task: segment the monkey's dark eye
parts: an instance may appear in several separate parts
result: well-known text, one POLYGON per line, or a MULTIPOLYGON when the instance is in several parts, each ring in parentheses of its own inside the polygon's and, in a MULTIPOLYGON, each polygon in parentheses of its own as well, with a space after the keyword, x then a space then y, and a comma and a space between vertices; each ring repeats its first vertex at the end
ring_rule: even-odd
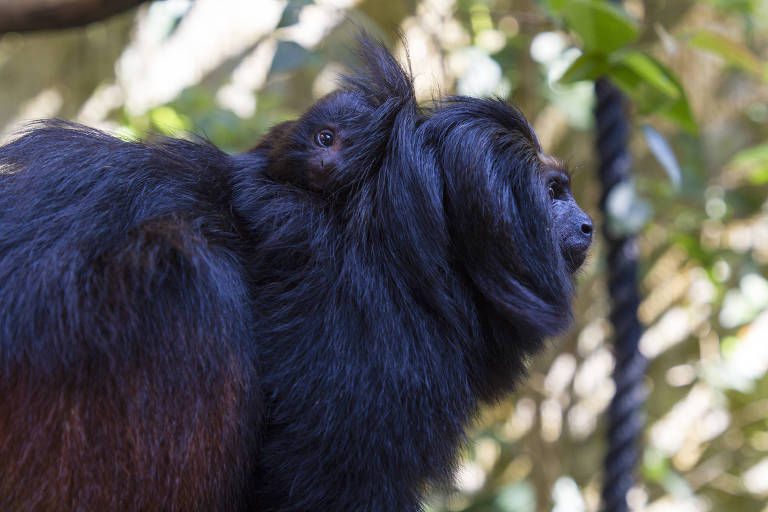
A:
POLYGON ((317 145, 324 147, 329 147, 333 145, 334 139, 334 135, 330 130, 324 129, 317 133, 315 137, 315 141, 317 145))
POLYGON ((560 198, 563 193, 563 189, 562 185, 555 181, 551 181, 548 185, 548 192, 551 200, 553 201, 560 198))

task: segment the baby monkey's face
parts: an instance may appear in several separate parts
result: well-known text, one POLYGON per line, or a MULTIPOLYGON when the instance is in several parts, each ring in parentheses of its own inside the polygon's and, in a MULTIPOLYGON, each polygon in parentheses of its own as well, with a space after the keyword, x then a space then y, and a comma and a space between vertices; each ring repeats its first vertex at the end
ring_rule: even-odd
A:
POLYGON ((353 177, 362 160, 371 157, 368 153, 374 150, 368 142, 373 109, 365 104, 361 95, 343 91, 328 96, 318 102, 298 120, 283 123, 273 128, 256 148, 268 149, 270 156, 269 173, 273 178, 315 191, 330 190, 353 177))
POLYGON ((326 122, 317 127, 311 142, 306 144, 306 155, 303 170, 308 186, 318 189, 325 189, 342 159, 342 149, 350 144, 344 139, 350 135, 346 133, 336 123, 326 122))

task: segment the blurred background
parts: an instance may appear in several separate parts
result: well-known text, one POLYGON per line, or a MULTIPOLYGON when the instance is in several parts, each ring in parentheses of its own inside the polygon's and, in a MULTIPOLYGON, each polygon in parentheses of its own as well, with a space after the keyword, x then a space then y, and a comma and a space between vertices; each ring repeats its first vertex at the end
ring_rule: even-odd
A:
MULTIPOLYGON (((638 236, 640 319, 646 328, 639 345, 648 360, 646 422, 636 483, 627 496, 631 510, 768 512, 768 200, 768 0, 627 0, 612 5, 598 0, 277 0, 55 1, 0 1, 0 141, 6 141, 27 121, 45 116, 72 119, 125 136, 202 134, 229 152, 251 148, 270 125, 299 115, 307 106, 336 87, 338 74, 354 64, 354 38, 362 29, 385 42, 403 59, 405 38, 419 98, 426 104, 444 94, 497 95, 519 105, 533 124, 544 148, 570 163, 576 198, 598 223, 638 236), (600 213, 594 122, 594 78, 606 74, 628 95, 634 177, 604 218, 600 213), (114 12, 96 13, 93 6, 112 3, 114 12), (54 12, 36 9, 45 3, 65 6, 54 12)), ((472 430, 453 488, 431 491, 429 511, 598 511, 606 448, 605 413, 614 391, 612 338, 606 282, 605 242, 599 239, 579 278, 574 328, 532 361, 530 376, 513 398, 483 412, 472 430)))

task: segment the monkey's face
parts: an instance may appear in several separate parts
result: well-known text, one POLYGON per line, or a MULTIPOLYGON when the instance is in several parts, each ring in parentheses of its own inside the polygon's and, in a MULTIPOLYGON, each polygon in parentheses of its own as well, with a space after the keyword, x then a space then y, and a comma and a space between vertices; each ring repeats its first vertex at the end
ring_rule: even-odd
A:
POLYGON ((539 155, 543 168, 543 174, 548 196, 551 202, 551 211, 554 231, 569 272, 574 274, 585 260, 592 241, 593 224, 591 219, 577 204, 572 194, 570 184, 570 177, 560 162, 548 155, 539 155))

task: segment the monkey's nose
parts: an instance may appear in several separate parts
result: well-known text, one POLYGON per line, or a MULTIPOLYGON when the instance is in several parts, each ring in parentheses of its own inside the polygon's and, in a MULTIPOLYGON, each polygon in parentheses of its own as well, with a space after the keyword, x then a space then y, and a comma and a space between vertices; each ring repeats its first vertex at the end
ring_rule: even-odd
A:
POLYGON ((591 237, 593 230, 593 226, 592 222, 590 218, 588 218, 582 223, 581 228, 581 230, 583 234, 591 237))

